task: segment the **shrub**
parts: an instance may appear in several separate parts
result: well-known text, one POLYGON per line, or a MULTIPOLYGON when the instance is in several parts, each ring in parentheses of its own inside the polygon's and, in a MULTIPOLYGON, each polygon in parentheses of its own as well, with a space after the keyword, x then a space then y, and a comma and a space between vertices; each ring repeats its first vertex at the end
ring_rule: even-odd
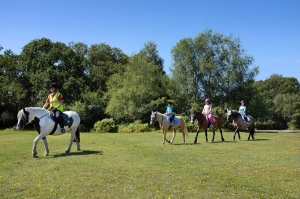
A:
POLYGON ((97 121, 94 125, 94 130, 97 132, 117 132, 118 126, 116 126, 113 118, 106 118, 100 121, 97 121))
POLYGON ((119 125, 118 132, 121 133, 132 133, 149 132, 154 131, 156 130, 152 128, 146 123, 142 124, 140 120, 135 121, 134 123, 126 124, 119 125))

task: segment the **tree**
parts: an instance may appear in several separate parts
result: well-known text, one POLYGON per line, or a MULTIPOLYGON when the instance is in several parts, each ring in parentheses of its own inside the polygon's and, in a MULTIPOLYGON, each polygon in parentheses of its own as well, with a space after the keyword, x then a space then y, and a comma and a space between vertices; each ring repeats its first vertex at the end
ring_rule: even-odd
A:
POLYGON ((117 48, 113 48, 106 44, 102 43, 103 44, 95 44, 91 45, 88 51, 88 55, 87 60, 88 68, 87 73, 89 80, 89 86, 91 92, 96 92, 100 98, 107 92, 107 87, 106 83, 110 76, 114 74, 124 70, 124 66, 127 62, 128 57, 121 50, 117 48))
POLYGON ((289 124, 289 127, 293 127, 299 129, 300 129, 300 98, 298 95, 298 99, 296 100, 298 100, 295 104, 294 108, 294 112, 293 112, 291 120, 289 124))
MULTIPOLYGON (((3 55, 0 55, 0 128, 10 127, 14 125, 16 121, 16 113, 20 104, 24 100, 24 96, 22 94, 22 88, 19 81, 20 71, 18 68, 18 56, 10 50, 5 50, 3 55)), ((0 45, 0 50, 4 49, 0 45)))
POLYGON ((163 75, 159 67, 151 62, 147 57, 138 54, 130 57, 129 61, 125 68, 125 72, 112 75, 108 82, 108 87, 109 89, 107 95, 109 99, 108 105, 105 112, 114 118, 119 121, 131 122, 138 119, 145 119, 144 116, 148 114, 151 110, 149 108, 149 104, 154 103, 153 101, 160 99, 164 90, 161 86, 161 80, 163 75))
POLYGON ((75 101, 80 99, 81 95, 80 93, 84 90, 85 84, 85 70, 82 65, 83 57, 61 42, 53 42, 49 39, 45 38, 41 38, 32 41, 24 46, 23 50, 20 55, 20 60, 19 64, 21 72, 22 85, 27 101, 22 105, 27 106, 40 106, 43 104, 46 97, 49 93, 49 84, 52 82, 56 82, 59 86, 59 88, 65 99, 65 103, 70 104, 75 101))
POLYGON ((300 84, 296 78, 286 78, 281 75, 273 74, 267 79, 263 81, 257 81, 254 85, 260 94, 264 98, 268 111, 268 115, 265 115, 265 120, 269 120, 276 121, 272 127, 272 128, 277 129, 285 129, 288 127, 288 123, 292 118, 292 116, 296 110, 295 107, 300 95, 300 84))
POLYGON ((180 92, 186 97, 186 101, 190 104, 195 101, 203 101, 204 98, 208 97, 212 98, 215 103, 220 104, 226 102, 232 102, 231 97, 236 89, 248 82, 253 81, 255 76, 258 72, 258 67, 250 68, 254 60, 254 58, 245 54, 245 50, 241 46, 239 38, 235 39, 231 36, 225 36, 219 33, 214 33, 210 30, 206 30, 205 32, 198 35, 195 39, 187 38, 180 40, 171 51, 173 60, 173 66, 171 70, 172 76, 176 81, 179 86, 180 92))
POLYGON ((163 74, 165 74, 164 67, 163 65, 164 61, 159 55, 158 53, 157 46, 154 41, 150 41, 144 44, 144 48, 140 50, 140 54, 146 56, 144 57, 148 57, 152 62, 154 64, 158 66, 163 74))

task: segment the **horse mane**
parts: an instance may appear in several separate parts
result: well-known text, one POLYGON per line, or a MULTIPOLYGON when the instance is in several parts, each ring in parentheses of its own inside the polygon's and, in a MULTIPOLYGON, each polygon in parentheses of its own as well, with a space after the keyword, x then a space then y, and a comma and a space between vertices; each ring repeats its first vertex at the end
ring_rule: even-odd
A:
POLYGON ((201 117, 197 118, 200 125, 203 125, 204 121, 202 111, 194 111, 195 114, 199 114, 200 116, 201 117))
POLYGON ((236 110, 232 110, 232 116, 235 118, 239 117, 241 114, 236 110))

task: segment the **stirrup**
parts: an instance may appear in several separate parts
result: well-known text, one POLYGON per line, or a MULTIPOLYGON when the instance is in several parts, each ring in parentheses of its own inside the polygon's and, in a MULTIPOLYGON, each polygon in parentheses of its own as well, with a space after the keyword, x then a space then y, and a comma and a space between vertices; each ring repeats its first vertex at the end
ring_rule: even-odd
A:
POLYGON ((61 133, 65 133, 65 129, 63 128, 61 128, 61 133))

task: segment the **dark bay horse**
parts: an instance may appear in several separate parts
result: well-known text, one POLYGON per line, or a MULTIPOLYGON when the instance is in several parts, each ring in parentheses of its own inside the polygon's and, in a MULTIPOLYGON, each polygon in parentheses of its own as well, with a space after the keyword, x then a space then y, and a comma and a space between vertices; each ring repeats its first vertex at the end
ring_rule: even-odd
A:
POLYGON ((236 133, 238 133, 239 140, 241 139, 240 136, 239 129, 243 128, 247 128, 249 129, 249 133, 248 140, 250 140, 250 136, 251 136, 253 140, 254 138, 255 131, 254 126, 254 119, 252 116, 248 115, 247 116, 250 120, 246 121, 249 122, 246 124, 243 119, 241 114, 236 110, 231 110, 227 109, 227 122, 233 120, 233 125, 236 129, 234 133, 233 140, 235 140, 236 133))
MULTIPOLYGON (((206 118, 206 117, 202 112, 194 111, 191 114, 191 123, 194 123, 196 119, 197 121, 197 133, 194 142, 195 145, 197 142, 198 135, 201 129, 204 129, 206 138, 206 142, 208 142, 207 131, 207 130, 209 123, 206 118)), ((221 121, 219 117, 215 115, 213 115, 215 121, 213 122, 213 126, 212 130, 213 134, 213 137, 211 142, 214 142, 215 132, 214 127, 216 127, 219 129, 221 136, 222 141, 224 141, 224 140, 221 127, 221 121)))

